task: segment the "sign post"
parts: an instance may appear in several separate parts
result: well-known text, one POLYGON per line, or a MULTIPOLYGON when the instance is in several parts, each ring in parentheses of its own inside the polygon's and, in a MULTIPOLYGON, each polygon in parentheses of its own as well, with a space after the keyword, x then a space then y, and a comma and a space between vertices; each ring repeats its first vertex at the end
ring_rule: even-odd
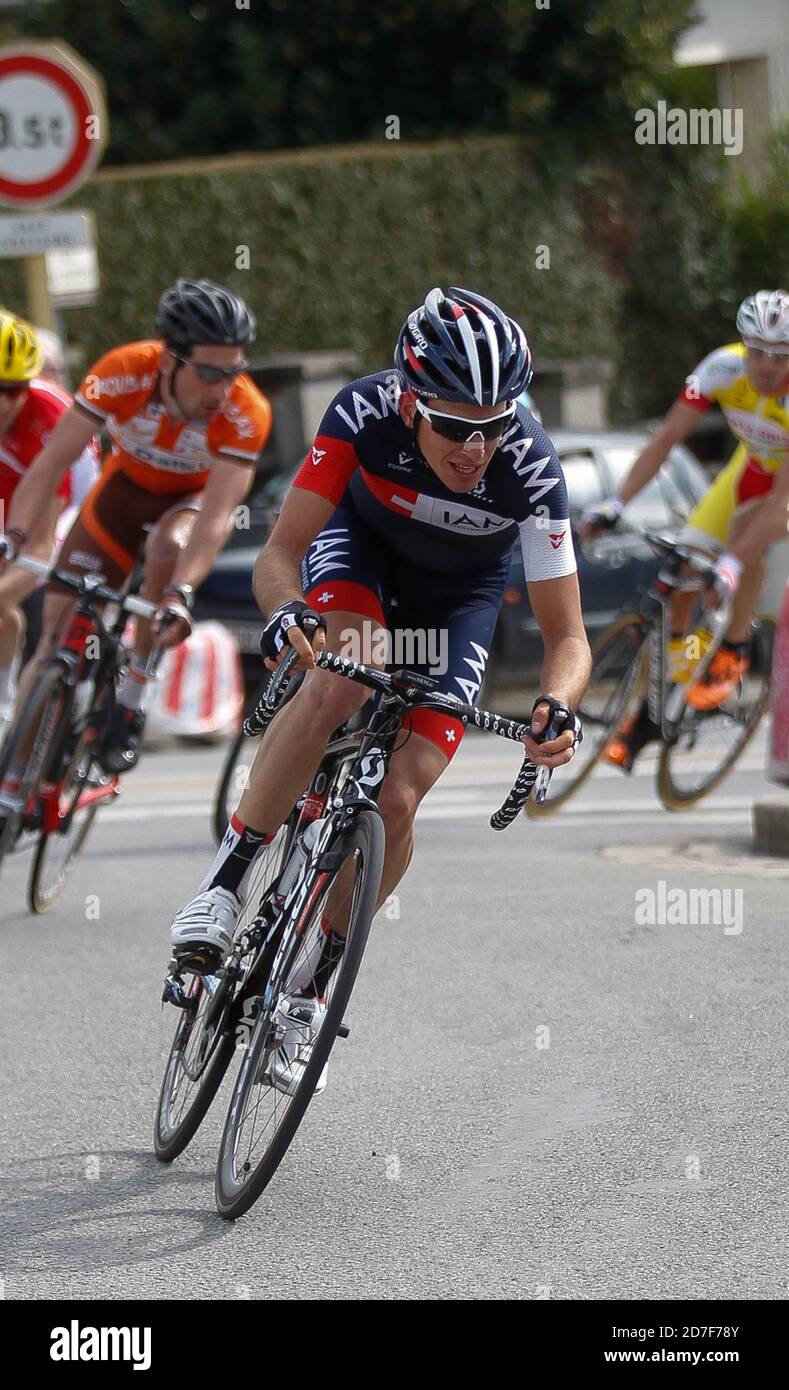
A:
MULTIPOLYGON (((107 143, 108 125, 101 77, 67 45, 59 41, 25 42, 0 48, 0 205, 33 211, 53 206, 73 193, 90 175, 107 143)), ((33 322, 52 329, 55 315, 47 277, 46 246, 23 253, 28 312, 33 322)))

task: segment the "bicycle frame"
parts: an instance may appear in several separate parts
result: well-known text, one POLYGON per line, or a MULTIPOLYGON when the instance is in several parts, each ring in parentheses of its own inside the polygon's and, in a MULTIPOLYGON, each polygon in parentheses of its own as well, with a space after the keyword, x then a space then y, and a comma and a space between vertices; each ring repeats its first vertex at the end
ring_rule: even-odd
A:
MULTIPOLYGON (((459 702, 437 692, 438 681, 403 669, 388 674, 329 653, 320 653, 316 664, 359 682, 379 696, 365 728, 353 733, 342 732, 330 742, 309 787, 296 804, 301 813, 277 877, 268 885, 252 925, 242 931, 222 969, 224 984, 222 1007, 228 1011, 222 1028, 232 1025, 245 989, 242 959, 256 952, 250 971, 255 971, 279 932, 279 937, 263 990, 263 1005, 268 1008, 281 964, 331 873, 339 867, 329 845, 350 826, 362 808, 381 815, 377 802, 407 712, 425 703, 519 743, 529 726, 459 702), (295 841, 310 822, 325 814, 329 812, 316 842, 283 900, 277 898, 277 888, 286 870, 295 841), (339 791, 327 806, 328 787, 346 762, 349 766, 339 791), (314 881, 316 867, 321 877, 314 881)), ((298 654, 293 650, 280 666, 244 727, 251 736, 262 731, 280 706, 298 654)), ((503 806, 490 818, 493 828, 502 829, 516 817, 537 779, 538 770, 525 755, 520 773, 503 806)), ((190 968, 188 957, 171 961, 161 998, 179 1008, 191 1008, 180 973, 190 968)), ((539 737, 556 737, 552 724, 539 737)))
MULTIPOLYGON (((132 612, 149 617, 155 606, 135 597, 132 591, 141 571, 137 561, 120 591, 108 590, 101 575, 68 578, 80 594, 65 631, 49 659, 61 672, 68 707, 72 705, 75 688, 94 664, 96 668, 91 677, 94 691, 105 688, 114 693, 114 670, 128 614, 132 612), (97 607, 98 598, 118 605, 118 612, 110 623, 106 625, 97 607), (92 637, 98 637, 101 650, 99 658, 86 657, 87 645, 92 637)), ((53 773, 58 772, 65 739, 72 733, 85 734, 87 743, 95 741, 97 727, 91 721, 96 709, 91 700, 82 729, 75 729, 66 721, 60 736, 53 741, 44 773, 25 811, 26 821, 40 809, 40 829, 46 834, 67 829, 74 814, 96 802, 114 799, 121 791, 119 774, 108 778, 106 784, 81 791, 70 807, 61 805, 61 796, 68 769, 68 763, 60 776, 53 777, 53 773)), ((44 563, 22 555, 15 562, 22 567, 35 573, 64 579, 44 563)), ((150 664, 153 673, 153 657, 150 664)))
MULTIPOLYGON (((647 707, 650 720, 661 732, 662 738, 668 745, 676 741, 680 725, 688 709, 684 695, 684 686, 670 682, 666 677, 668 641, 671 633, 671 606, 676 593, 701 591, 701 581, 708 577, 715 567, 706 558, 667 542, 659 543, 656 537, 645 536, 653 546, 670 554, 670 562, 660 570, 641 603, 639 611, 648 624, 647 647, 647 707), (688 566, 695 572, 695 578, 678 573, 680 566, 688 566)), ((707 621, 712 637, 709 647, 697 660, 693 673, 693 684, 703 677, 730 622, 732 605, 730 600, 724 600, 708 611, 707 621)))

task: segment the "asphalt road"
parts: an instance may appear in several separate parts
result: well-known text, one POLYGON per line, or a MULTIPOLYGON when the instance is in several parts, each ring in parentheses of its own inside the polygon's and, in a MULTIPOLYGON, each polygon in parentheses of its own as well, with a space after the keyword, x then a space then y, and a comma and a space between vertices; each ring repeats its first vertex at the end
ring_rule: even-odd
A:
POLYGON ((417 855, 388 919, 380 913, 349 1011, 350 1039, 336 1043, 326 1094, 315 1101, 278 1175, 252 1213, 232 1226, 214 1214, 213 1169, 227 1095, 225 1086, 188 1152, 167 1169, 152 1156, 153 1109, 176 1015, 159 1004, 170 915, 190 895, 212 855, 207 809, 221 751, 172 746, 152 754, 128 780, 123 798, 100 818, 72 883, 52 914, 32 919, 21 905, 29 860, 17 854, 2 872, 3 1206, 1 1274, 6 1299, 251 1298, 783 1299, 787 1297, 786 938, 789 860, 756 860, 749 850, 753 798, 777 792, 762 778, 763 738, 720 791, 698 810, 672 817, 658 807, 646 762, 631 780, 604 771, 553 821, 519 822, 499 836, 486 825, 519 760, 516 751, 495 738, 470 735, 420 816, 417 855), (643 925, 637 905, 674 888, 731 888, 729 925, 643 925))

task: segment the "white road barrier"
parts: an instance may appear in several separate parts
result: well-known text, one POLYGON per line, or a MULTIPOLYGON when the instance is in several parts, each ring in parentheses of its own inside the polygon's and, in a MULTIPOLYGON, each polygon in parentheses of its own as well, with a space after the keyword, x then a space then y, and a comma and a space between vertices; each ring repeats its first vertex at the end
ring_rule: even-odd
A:
POLYGON ((232 634, 219 622, 205 622, 196 625, 189 639, 167 653, 162 665, 160 679, 150 686, 147 733, 151 736, 170 734, 199 737, 229 735, 237 733, 243 701, 243 681, 238 646, 232 634))

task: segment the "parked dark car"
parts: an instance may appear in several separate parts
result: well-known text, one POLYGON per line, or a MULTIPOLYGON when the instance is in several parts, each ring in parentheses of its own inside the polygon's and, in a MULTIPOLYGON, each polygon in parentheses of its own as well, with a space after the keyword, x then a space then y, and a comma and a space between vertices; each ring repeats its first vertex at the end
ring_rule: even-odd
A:
MULTIPOLYGON (((626 544, 614 535, 595 545, 598 558, 590 561, 578 546, 578 527, 583 510, 612 494, 649 438, 646 433, 612 431, 596 433, 559 430, 550 431, 565 474, 569 494, 570 516, 576 549, 584 619, 590 642, 647 588, 658 567, 659 561, 647 544, 630 538, 626 544)), ((519 547, 514 548, 510 576, 490 658, 488 688, 537 676, 542 657, 542 645, 538 628, 529 603, 519 547)), ((687 448, 675 446, 654 481, 627 507, 626 525, 676 533, 708 486, 707 474, 687 448)))
MULTIPOLYGON (((239 642, 248 687, 256 687, 262 671, 258 643, 262 620, 251 590, 251 573, 256 558, 266 538, 272 508, 279 503, 289 480, 281 475, 270 479, 250 504, 249 529, 236 530, 198 593, 195 611, 198 620, 217 619, 229 626, 239 642)), ((614 431, 596 434, 558 430, 551 433, 567 478, 574 534, 583 509, 611 494, 648 438, 646 434, 614 431)), ((630 547, 626 558, 619 543, 601 547, 605 558, 594 564, 577 552, 585 620, 591 640, 647 586, 658 565, 652 551, 640 543, 630 547)), ((487 688, 535 677, 540 664, 543 648, 527 596, 520 550, 516 545, 502 612, 495 634, 487 688)), ((628 523, 669 531, 678 529, 707 486, 704 470, 686 448, 675 447, 657 477, 628 509, 628 523)))

